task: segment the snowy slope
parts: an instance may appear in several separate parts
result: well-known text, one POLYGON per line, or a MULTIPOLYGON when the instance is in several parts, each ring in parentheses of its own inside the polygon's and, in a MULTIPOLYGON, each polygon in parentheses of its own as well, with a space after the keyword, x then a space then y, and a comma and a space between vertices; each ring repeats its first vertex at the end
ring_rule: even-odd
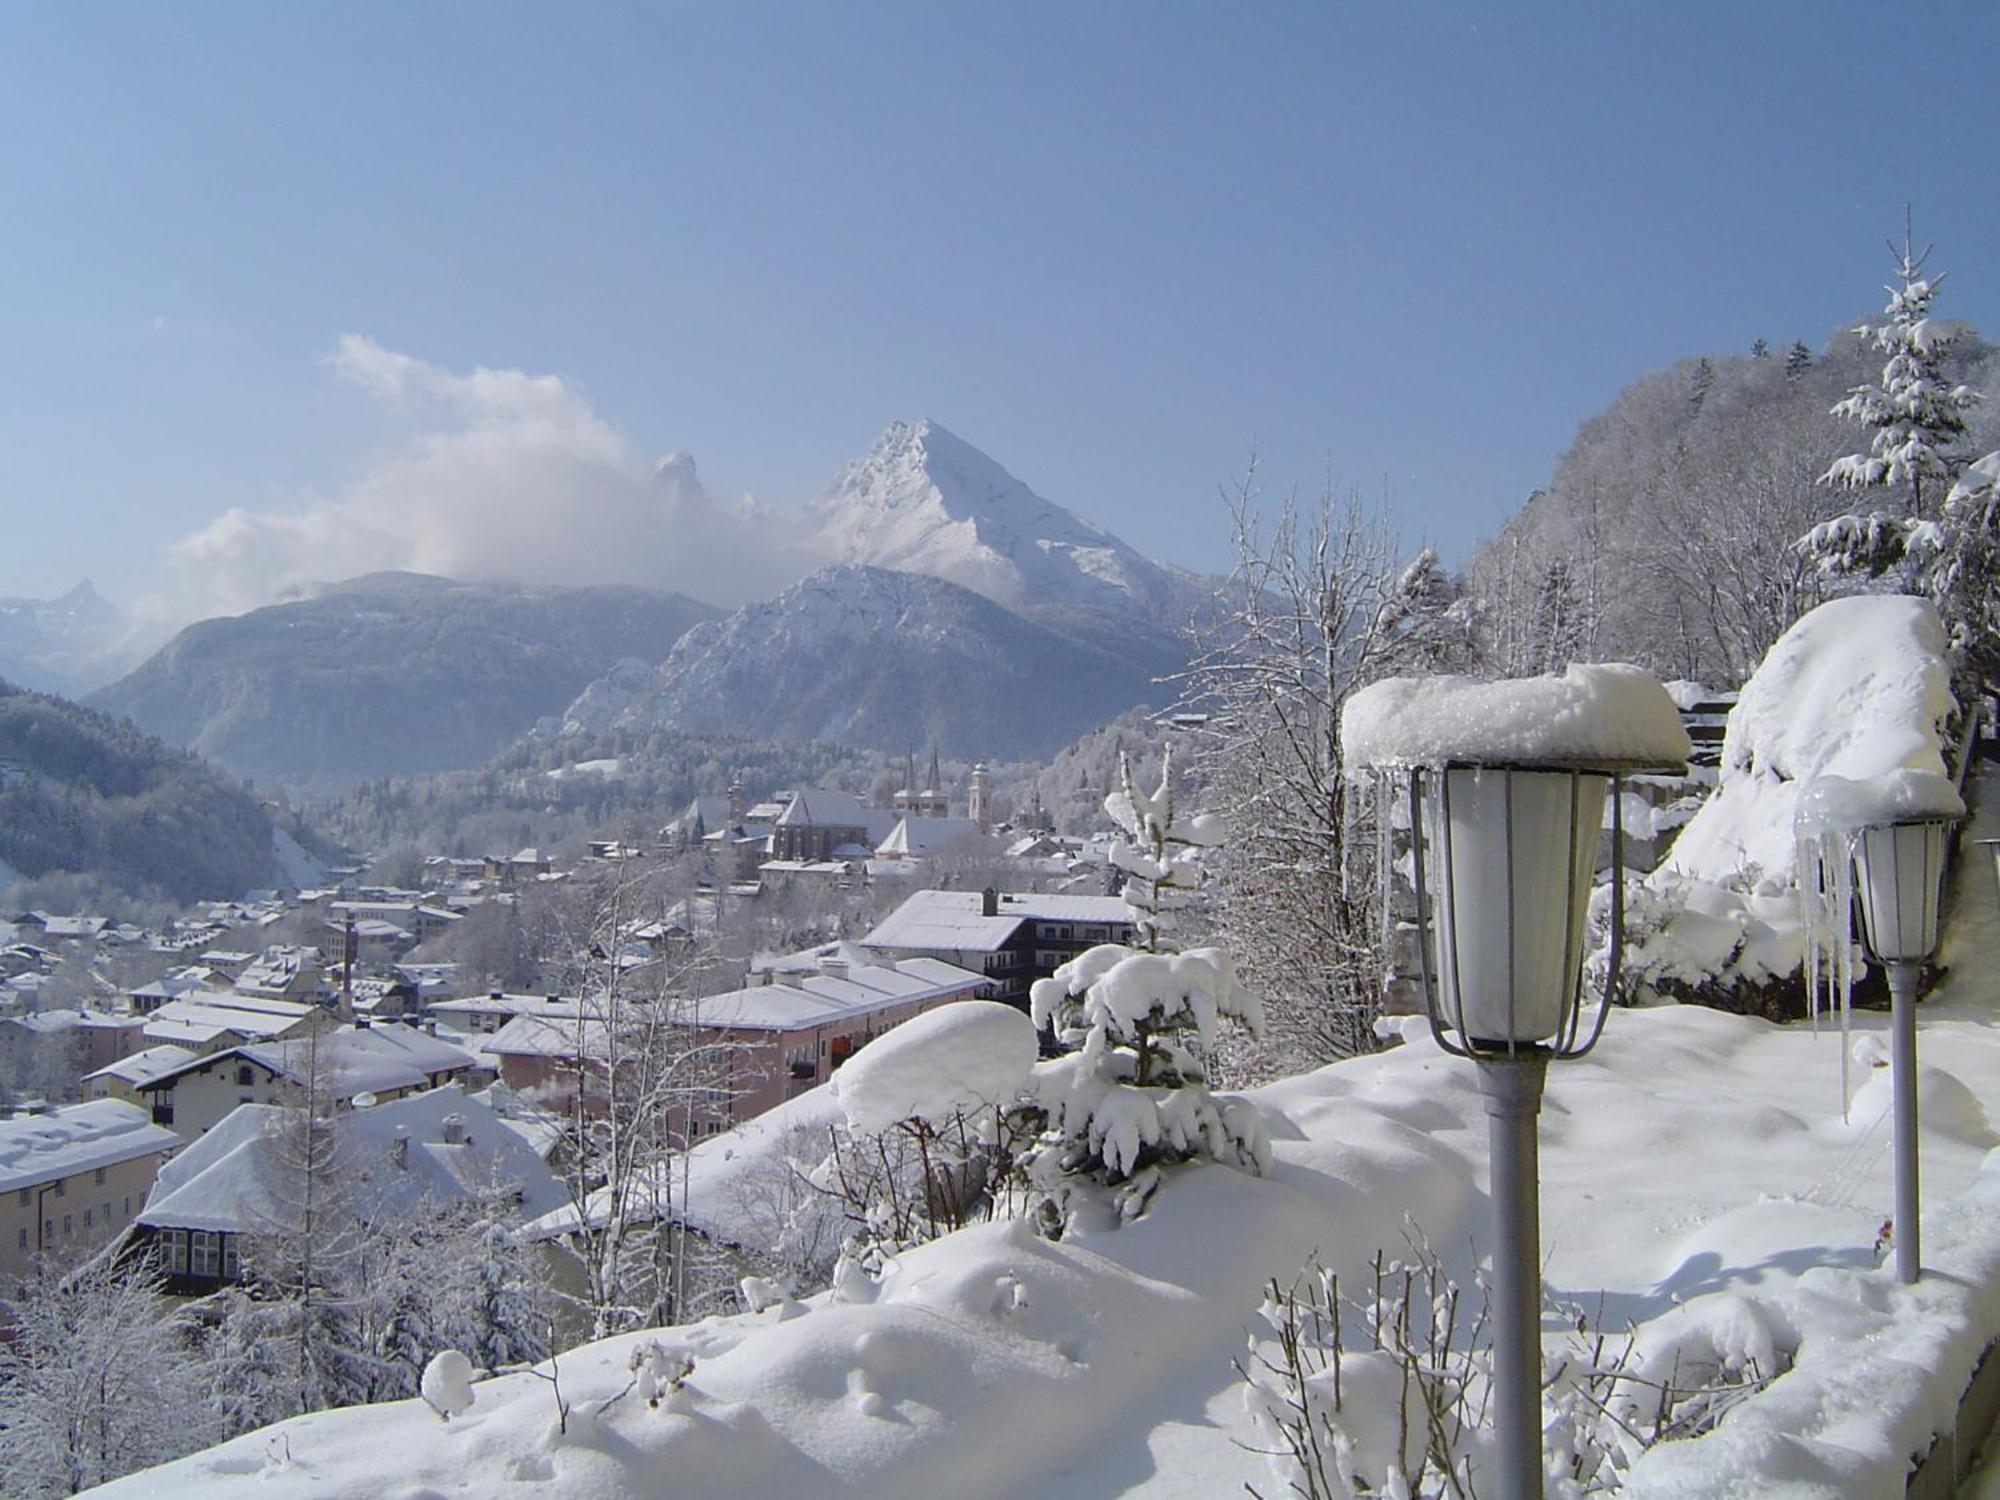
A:
POLYGON ((641 688, 629 667, 587 689, 563 715, 566 731, 664 727, 800 742, 823 740, 896 753, 931 744, 947 755, 1017 758, 1046 755, 1095 724, 1159 694, 1148 665, 1040 625, 958 585, 926 576, 858 566, 824 568, 770 601, 748 605, 721 620, 699 624, 680 640, 649 686, 641 688))
MULTIPOLYGON (((904 1255, 869 1301, 814 1300, 572 1350, 558 1362, 572 1414, 561 1433, 549 1384, 521 1375, 480 1383, 472 1410, 447 1424, 413 1402, 304 1417, 109 1487, 102 1493, 150 1500, 467 1495, 854 1497, 1188 1495, 1283 1492, 1258 1456, 1232 1367, 1271 1275, 1289 1280, 1313 1253, 1355 1287, 1378 1247, 1397 1253, 1420 1231, 1459 1273, 1484 1235, 1485 1118, 1472 1070, 1416 1034, 1403 1046, 1256 1091, 1275 1138, 1277 1164, 1264 1180, 1212 1165, 1176 1173, 1137 1224, 1048 1244, 1017 1223, 980 1226, 904 1255), (648 1339, 695 1358, 688 1389, 655 1410, 629 1397, 605 1409, 648 1339)), ((2000 1137, 1977 1100, 2000 1098, 2000 1043, 1989 1023, 2000 979, 1966 964, 1952 989, 1924 1005, 1926 1264, 1937 1273, 1906 1289, 1877 1267, 1876 1235, 1892 1197, 1880 1087, 1864 1092, 1849 1123, 1839 1113, 1835 1037, 1686 1006, 1616 1014, 1596 1054, 1552 1069, 1543 1123, 1543 1244, 1550 1297, 1665 1340, 1768 1339, 1797 1346, 1798 1364, 1707 1437, 1653 1450, 1630 1473, 1626 1492, 1663 1498, 1901 1496, 1903 1474, 2000 1320, 2000 1137)), ((1991 878, 1962 881, 1955 932, 1986 944, 1998 935, 1991 878)), ((1552 1313, 1547 1336, 1556 1350, 1566 1316, 1552 1313)))
POLYGON ((846 467, 829 491, 807 510, 827 551, 837 560, 941 577, 1013 609, 1072 608, 1106 609, 1172 626, 1180 622, 1168 617, 1189 598, 1190 577, 1146 560, 1128 544, 1042 497, 983 453, 931 420, 893 423, 869 452, 846 467))

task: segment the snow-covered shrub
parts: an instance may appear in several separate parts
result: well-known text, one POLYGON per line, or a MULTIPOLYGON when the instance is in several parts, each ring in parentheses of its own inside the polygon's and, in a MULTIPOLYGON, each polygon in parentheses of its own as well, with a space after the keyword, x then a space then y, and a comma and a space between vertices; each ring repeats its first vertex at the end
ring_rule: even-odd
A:
MULTIPOLYGON (((1488 1419, 1494 1393, 1484 1289, 1462 1289, 1421 1241, 1409 1263, 1375 1257, 1372 1280, 1359 1297, 1344 1295, 1338 1277, 1312 1262, 1288 1285, 1272 1280, 1238 1371, 1245 1383, 1244 1401, 1285 1492, 1312 1500, 1351 1500, 1363 1496, 1466 1500, 1478 1495, 1492 1455, 1488 1419)), ((1790 1368, 1797 1343, 1791 1329, 1749 1298, 1727 1291, 1698 1299, 1616 1337, 1605 1334, 1576 1309, 1565 1309, 1571 1328, 1543 1357, 1544 1492, 1554 1500, 1619 1492, 1630 1464, 1650 1446, 1711 1431, 1739 1404, 1790 1368)))
POLYGON ((1058 1233, 1102 1187, 1119 1219, 1138 1215, 1157 1186, 1159 1168, 1199 1156, 1260 1173, 1269 1164, 1269 1138, 1260 1116, 1249 1101, 1210 1094, 1206 1081, 1220 1021, 1227 1017, 1260 1034, 1263 1017, 1258 999, 1239 984, 1229 953, 1213 947, 1176 951, 1172 938, 1176 914, 1192 900, 1202 881, 1201 854, 1221 838, 1216 819, 1176 813, 1169 751, 1156 792, 1149 796, 1136 789, 1128 759, 1120 762, 1121 787, 1106 798, 1105 809, 1125 834, 1112 848, 1112 860, 1127 876, 1125 896, 1139 934, 1136 946, 1104 944, 1085 951, 1031 987, 1032 1019, 1070 1051, 1034 1067, 1031 1092, 1048 1126, 1024 1161, 1031 1186, 1040 1194, 1046 1227, 1058 1233))
POLYGON ((831 1149, 809 1180, 840 1203, 849 1223, 843 1252, 847 1261, 877 1271, 887 1257, 989 1214, 1008 1197, 1018 1142, 1040 1124, 1022 1105, 1039 1047, 1035 1027, 1020 1011, 995 1001, 955 1002, 904 1023, 857 1054, 836 1074, 830 1086, 844 1118, 831 1134, 831 1149))
POLYGON ((1745 685, 1728 719, 1716 791, 1683 829, 1661 866, 1629 897, 1625 968, 1634 981, 1661 995, 1779 1019, 1803 1017, 1808 1009, 1794 811, 1803 787, 1823 774, 1866 779, 1902 770, 1942 774, 1947 725, 1956 709, 1950 686, 1946 635, 1931 603, 1907 595, 1868 595, 1832 600, 1803 617, 1780 638, 1745 685))

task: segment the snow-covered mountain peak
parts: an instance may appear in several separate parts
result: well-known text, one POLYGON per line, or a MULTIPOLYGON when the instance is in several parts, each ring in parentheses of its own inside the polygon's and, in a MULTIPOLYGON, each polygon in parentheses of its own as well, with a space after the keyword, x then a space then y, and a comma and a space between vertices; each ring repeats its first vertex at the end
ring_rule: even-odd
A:
POLYGON ((827 553, 839 560, 943 577, 1008 606, 1086 606, 1151 612, 1171 590, 1163 571, 1114 536, 1045 499, 977 448, 931 419, 893 423, 868 453, 848 465, 811 511, 827 553))
POLYGON ((702 488, 694 455, 681 451, 674 451, 661 458, 655 466, 653 476, 655 483, 698 494, 702 488))

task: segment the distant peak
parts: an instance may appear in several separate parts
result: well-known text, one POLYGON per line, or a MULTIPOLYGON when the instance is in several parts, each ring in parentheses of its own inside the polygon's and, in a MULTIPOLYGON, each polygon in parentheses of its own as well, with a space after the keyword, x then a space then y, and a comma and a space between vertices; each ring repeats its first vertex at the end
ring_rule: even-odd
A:
POLYGON ((695 459, 692 454, 676 450, 662 457, 654 468, 654 481, 682 484, 698 489, 700 483, 695 459))

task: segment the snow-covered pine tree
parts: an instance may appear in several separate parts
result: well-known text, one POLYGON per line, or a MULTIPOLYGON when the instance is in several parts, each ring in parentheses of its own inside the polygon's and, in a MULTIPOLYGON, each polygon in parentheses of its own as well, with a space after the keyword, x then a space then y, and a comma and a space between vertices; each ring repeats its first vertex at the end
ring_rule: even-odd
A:
POLYGON ((1769 343, 1764 339, 1760 337, 1754 340, 1751 349, 1752 358, 1761 359, 1768 358, 1770 354, 1769 343))
POLYGON ((1946 376, 1945 360, 1961 331, 1932 317, 1931 307, 1943 278, 1924 274, 1930 249, 1917 253, 1907 224, 1903 249, 1889 246, 1898 266, 1882 323, 1860 325, 1855 331, 1887 357, 1876 385, 1856 386, 1831 412, 1872 429, 1869 451, 1837 457, 1822 476, 1822 483, 1860 489, 1903 489, 1903 509, 1840 516, 1814 527, 1800 543, 1830 571, 1878 576, 1903 564, 1920 565, 1938 548, 1938 504, 1963 461, 1954 451, 1966 434, 1965 414, 1981 399, 1978 393, 1946 376))
POLYGON ((1918 255, 1907 226, 1903 250, 1892 246, 1899 284, 1889 288, 1886 322, 1857 329, 1888 356, 1878 385, 1858 387, 1832 411, 1873 427, 1870 452, 1837 458, 1822 482, 1859 487, 1908 487, 1904 510, 1843 515, 1815 527, 1798 545, 1827 571, 1876 577, 1900 569, 1906 587, 1931 597, 1948 627, 1957 669, 1986 691, 2000 679, 2000 451, 1967 465, 1957 450, 1967 434, 1966 415, 1983 399, 1979 392, 1949 380, 1944 361, 1962 332, 1931 317, 1931 306, 1943 277, 1923 274, 1930 248, 1918 255))
POLYGON ((1211 946, 1178 951, 1172 936, 1177 913, 1193 899, 1202 882, 1201 855, 1222 838, 1220 819, 1177 812, 1169 746, 1157 790, 1149 796, 1135 786, 1128 757, 1120 756, 1120 787, 1105 798, 1104 808, 1125 834, 1112 847, 1111 858, 1124 875, 1138 941, 1092 947, 1032 987, 1032 1017, 1072 1051, 1036 1066, 1032 1088, 1049 1126, 1024 1160, 1029 1182, 1043 1196, 1042 1219, 1052 1234, 1080 1221, 1136 1218, 1157 1188, 1161 1167, 1201 1157, 1260 1173, 1269 1163, 1269 1135, 1253 1104, 1208 1092, 1208 1064, 1223 1017, 1262 1033, 1262 1007, 1238 982, 1228 952, 1211 946))
POLYGON ((1787 352, 1784 369, 1787 378, 1799 378, 1813 365, 1813 356, 1811 348, 1802 340, 1796 340, 1787 352))

